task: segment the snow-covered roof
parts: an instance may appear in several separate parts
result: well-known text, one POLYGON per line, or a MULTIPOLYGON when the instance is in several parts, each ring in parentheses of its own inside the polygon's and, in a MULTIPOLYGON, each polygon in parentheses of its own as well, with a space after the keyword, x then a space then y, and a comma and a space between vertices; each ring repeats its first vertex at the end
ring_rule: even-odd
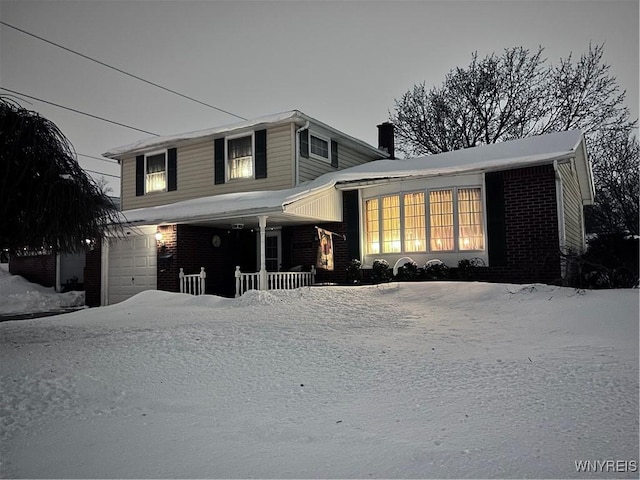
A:
POLYGON ((153 224, 177 222, 212 220, 244 216, 283 214, 294 210, 293 206, 314 195, 332 191, 338 196, 337 188, 355 188, 363 182, 373 182, 391 179, 422 178, 477 172, 496 171, 550 163, 575 158, 578 176, 583 192, 583 202, 588 203, 592 196, 591 172, 584 148, 583 134, 579 131, 567 131, 460 150, 406 160, 378 160, 324 175, 297 187, 281 190, 232 193, 199 198, 170 204, 127 211, 123 213, 128 222, 153 224))
POLYGON ((275 125, 292 122, 301 127, 309 122, 328 131, 337 138, 341 138, 350 142, 356 147, 364 150, 381 158, 387 158, 388 154, 374 147, 363 141, 344 133, 297 110, 284 112, 207 129, 166 136, 157 136, 143 139, 133 143, 111 149, 103 154, 104 157, 118 159, 126 155, 146 151, 153 148, 160 148, 177 144, 190 142, 204 138, 220 136, 230 132, 238 132, 268 125, 275 125))
POLYGON ((591 184, 591 174, 584 149, 583 133, 578 130, 572 130, 531 137, 426 156, 401 160, 381 160, 360 165, 336 173, 340 178, 339 182, 353 182, 389 178, 397 178, 411 176, 434 176, 475 171, 501 170, 560 160, 565 158, 576 157, 585 168, 583 174, 586 187, 591 184))

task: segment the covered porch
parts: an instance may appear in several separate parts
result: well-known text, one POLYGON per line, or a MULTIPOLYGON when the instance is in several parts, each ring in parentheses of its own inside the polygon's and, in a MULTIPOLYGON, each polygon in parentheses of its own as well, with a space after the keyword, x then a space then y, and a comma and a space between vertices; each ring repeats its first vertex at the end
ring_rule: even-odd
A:
MULTIPOLYGON (((167 215, 159 211, 163 207, 155 207, 154 213, 165 218, 155 224, 156 231, 158 267, 157 286, 158 290, 179 291, 180 268, 184 275, 198 275, 204 266, 206 273, 204 293, 235 297, 250 289, 260 290, 297 288, 315 283, 317 279, 315 265, 318 242, 316 225, 335 225, 341 223, 343 216, 342 194, 332 187, 283 202, 279 206, 247 209, 230 208, 225 211, 216 211, 222 204, 211 203, 212 211, 198 216, 187 207, 182 215, 167 215)), ((240 196, 263 194, 272 195, 280 192, 248 192, 240 196)), ((164 208, 170 213, 177 210, 175 205, 168 205, 164 208)))

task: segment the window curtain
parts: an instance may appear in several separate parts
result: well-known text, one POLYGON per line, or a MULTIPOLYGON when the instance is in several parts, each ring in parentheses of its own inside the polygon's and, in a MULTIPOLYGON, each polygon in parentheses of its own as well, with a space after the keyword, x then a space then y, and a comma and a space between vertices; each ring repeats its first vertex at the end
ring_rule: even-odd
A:
POLYGON ((365 224, 366 222, 366 245, 367 253, 372 254, 376 254, 380 253, 379 232, 379 203, 378 199, 371 199, 366 201, 365 224))
POLYGON ((251 136, 228 140, 227 152, 229 163, 229 179, 251 177, 253 173, 252 144, 252 140, 251 136))
POLYGON ((429 192, 430 226, 430 242, 432 251, 452 251, 454 248, 454 236, 453 195, 452 190, 441 190, 439 191, 433 191, 429 192))
POLYGON ((426 238, 425 215, 425 195, 422 191, 417 193, 404 194, 404 243, 406 252, 417 252, 426 251, 426 238))
POLYGON ((166 189, 166 171, 165 153, 160 153, 162 154, 153 155, 146 157, 146 192, 161 191, 166 189))
POLYGON ((468 188, 462 189, 458 189, 458 224, 459 250, 482 250, 484 247, 484 240, 482 216, 482 211, 481 190, 477 188, 468 188))
POLYGON ((383 253, 395 253, 401 251, 400 228, 400 197, 398 195, 383 197, 382 200, 382 222, 383 220, 382 233, 383 253))

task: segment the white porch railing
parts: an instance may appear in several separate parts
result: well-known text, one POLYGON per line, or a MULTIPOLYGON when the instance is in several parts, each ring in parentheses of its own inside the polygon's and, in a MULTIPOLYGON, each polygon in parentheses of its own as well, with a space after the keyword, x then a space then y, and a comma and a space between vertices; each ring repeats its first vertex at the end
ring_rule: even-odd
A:
POLYGON ((180 268, 179 275, 180 293, 185 293, 195 295, 201 295, 205 293, 206 281, 206 275, 204 267, 201 267, 200 273, 194 274, 185 274, 182 267, 180 268))
MULTIPOLYGON (((315 277, 316 271, 313 265, 310 272, 267 272, 267 286, 262 290, 280 290, 293 289, 312 285, 315 281, 315 277)), ((236 266, 235 276, 236 282, 236 297, 240 296, 249 290, 261 290, 260 279, 260 272, 256 272, 244 273, 240 271, 240 267, 236 266)))

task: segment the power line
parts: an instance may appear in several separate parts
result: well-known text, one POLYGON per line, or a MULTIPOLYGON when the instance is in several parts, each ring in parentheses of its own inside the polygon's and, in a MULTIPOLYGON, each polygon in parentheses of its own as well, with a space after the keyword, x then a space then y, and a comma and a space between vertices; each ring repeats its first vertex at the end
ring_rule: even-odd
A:
POLYGON ((93 159, 102 161, 115 164, 119 164, 120 163, 116 160, 109 159, 80 153, 75 153, 79 156, 80 156, 93 159))
POLYGON ((113 174, 108 174, 87 169, 83 169, 84 171, 100 175, 107 176, 120 179, 120 176, 112 175, 113 174))
POLYGON ((0 89, 16 94, 32 99, 67 110, 96 119, 127 128, 155 136, 159 136, 158 134, 144 130, 121 123, 110 120, 91 114, 67 107, 51 102, 32 96, 3 87, 0 86, 0 89))
POLYGON ((68 48, 49 40, 9 24, 3 21, 0 21, 1 24, 20 32, 55 46, 69 52, 91 61, 143 82, 192 101, 243 120, 247 120, 246 118, 212 105, 206 103, 181 93, 135 75, 91 57, 68 48))

